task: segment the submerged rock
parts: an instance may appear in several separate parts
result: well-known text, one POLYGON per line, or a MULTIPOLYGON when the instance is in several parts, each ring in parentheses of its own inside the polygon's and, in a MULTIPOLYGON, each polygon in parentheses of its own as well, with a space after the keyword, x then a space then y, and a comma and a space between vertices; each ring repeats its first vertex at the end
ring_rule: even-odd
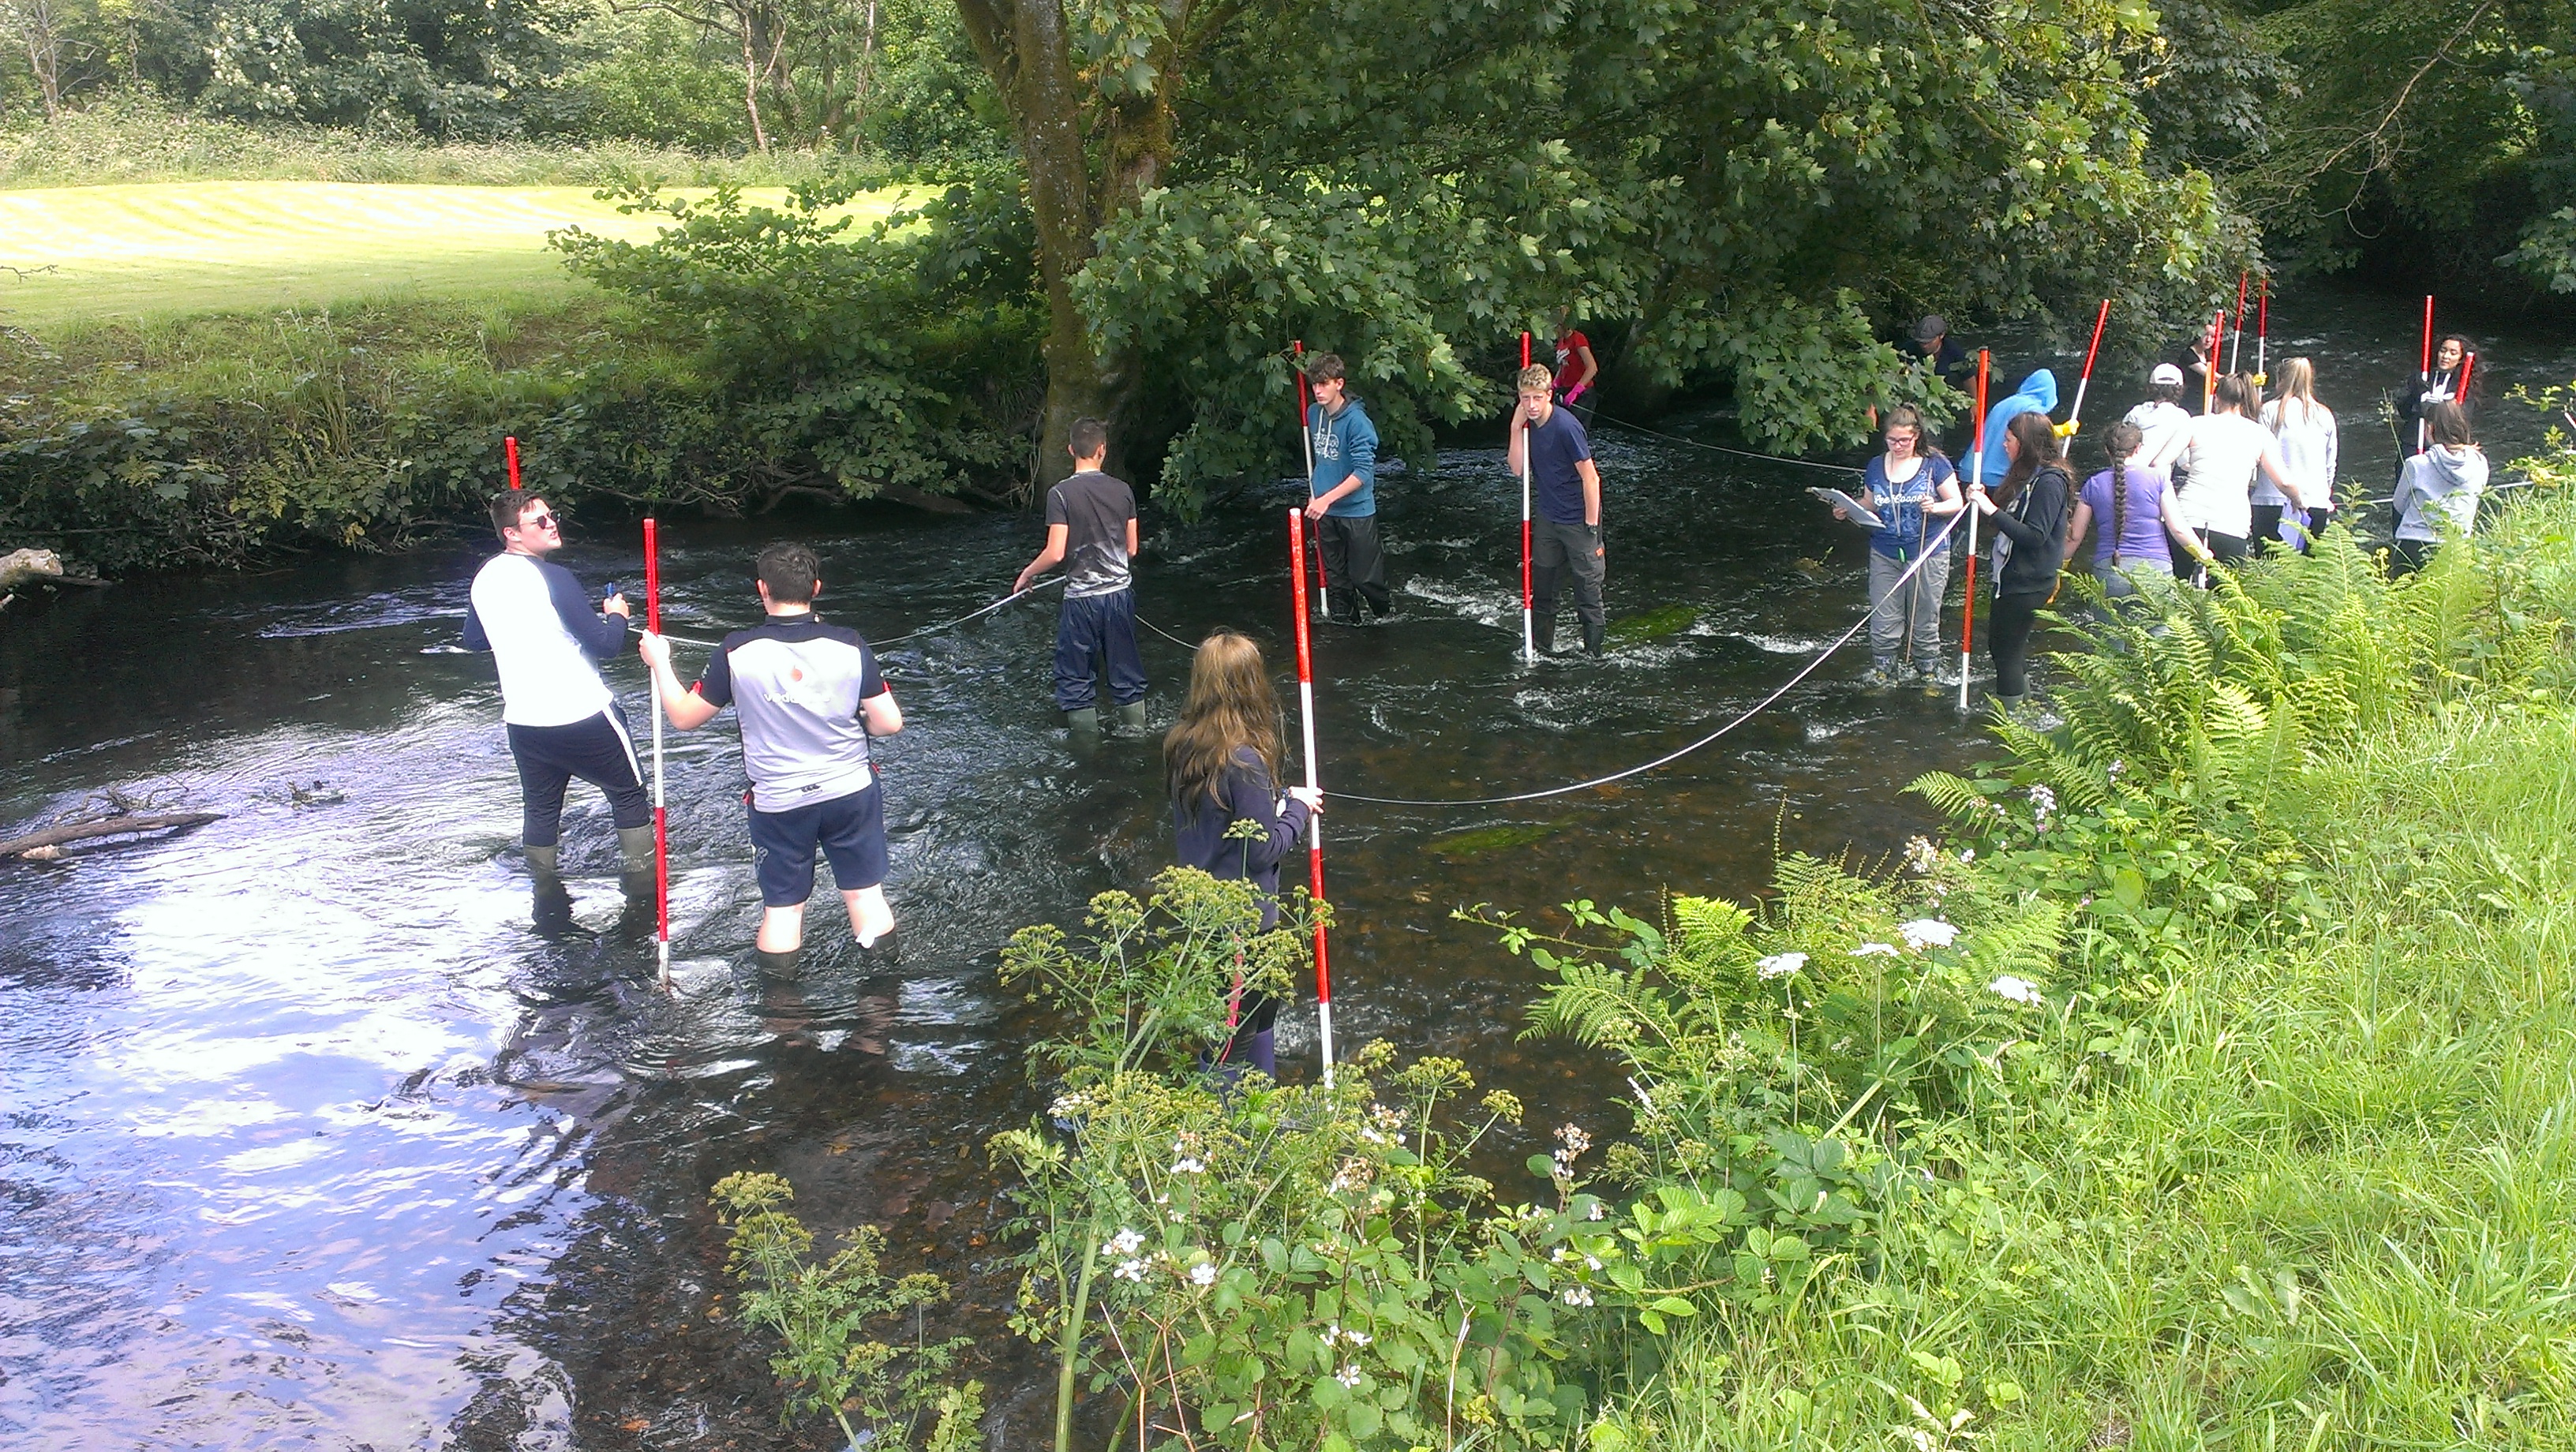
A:
POLYGON ((1538 823, 1508 823, 1460 832, 1433 839, 1429 846, 1434 854, 1454 860, 1467 858, 1531 844, 1556 834, 1570 824, 1571 818, 1538 823))
POLYGON ((1607 633, 1613 639, 1626 644, 1655 640, 1687 630, 1698 621, 1700 612, 1694 607, 1676 604, 1610 622, 1607 633))

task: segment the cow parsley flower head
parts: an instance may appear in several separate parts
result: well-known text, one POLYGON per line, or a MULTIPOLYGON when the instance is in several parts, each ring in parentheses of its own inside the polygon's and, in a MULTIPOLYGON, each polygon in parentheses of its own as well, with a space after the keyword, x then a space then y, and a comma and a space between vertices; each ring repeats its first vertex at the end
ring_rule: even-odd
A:
POLYGON ((1988 985, 1990 991, 2009 1000, 2027 1005, 2037 1005, 2044 1002, 2044 995, 2037 986, 2026 980, 2014 975, 2001 975, 1988 985))
POLYGON ((1785 952, 1760 958, 1756 964, 1759 977, 1765 980, 1772 980, 1795 974, 1803 968, 1809 956, 1801 952, 1785 952))
POLYGON ((1206 1165, 1201 1160, 1190 1157, 1184 1157, 1175 1161, 1170 1170, 1171 1175, 1192 1175, 1201 1174, 1206 1171, 1206 1165))
POLYGON ((1899 930, 1909 948, 1919 951, 1923 949, 1949 947, 1955 940, 1960 930, 1945 921, 1927 918, 1910 921, 1900 925, 1899 930))
POLYGON ((1892 945, 1880 942, 1865 943, 1850 951, 1850 956, 1859 957, 1876 956, 1901 957, 1899 950, 1892 945))

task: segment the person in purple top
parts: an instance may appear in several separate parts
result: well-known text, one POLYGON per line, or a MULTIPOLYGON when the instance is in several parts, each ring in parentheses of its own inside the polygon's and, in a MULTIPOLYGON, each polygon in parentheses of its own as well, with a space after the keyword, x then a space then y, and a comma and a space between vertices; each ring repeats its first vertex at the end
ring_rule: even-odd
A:
MULTIPOLYGON (((1276 726, 1280 712, 1257 645, 1242 634, 1220 629, 1207 636, 1195 654, 1186 705, 1164 741, 1165 770, 1176 830, 1176 862, 1219 878, 1249 881, 1263 895, 1262 928, 1275 927, 1281 862, 1322 809, 1321 793, 1292 786, 1282 796, 1275 785, 1281 749, 1276 726)), ((1236 1032, 1221 1058, 1275 1075, 1273 1039, 1277 1001, 1257 991, 1244 990, 1232 1008, 1236 1032)))
POLYGON ((2098 519, 2103 525, 2093 553, 2093 570, 2114 599, 2135 595, 2138 589, 2126 572, 2135 565, 2171 574, 2174 548, 2197 560, 2206 554, 2197 537, 2183 521, 2169 476, 2144 462, 2145 436, 2140 426, 2124 420, 2108 429, 2102 441, 2110 467, 2091 476, 2082 487, 2069 530, 2069 557, 2079 552, 2087 532, 2098 519))

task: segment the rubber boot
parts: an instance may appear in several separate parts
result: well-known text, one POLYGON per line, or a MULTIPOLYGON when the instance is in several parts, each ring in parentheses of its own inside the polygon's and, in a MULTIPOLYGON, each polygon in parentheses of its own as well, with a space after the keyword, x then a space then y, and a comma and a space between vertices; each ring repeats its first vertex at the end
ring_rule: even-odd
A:
POLYGON ((799 976, 802 953, 801 949, 780 953, 755 948, 751 958, 763 978, 792 980, 799 976))
POLYGON ((549 879, 559 879, 560 844, 548 844, 541 846, 527 846, 523 849, 527 865, 532 876, 549 879))
POLYGON ((1556 653, 1556 635, 1557 619, 1553 611, 1534 611, 1532 617, 1532 637, 1537 654, 1550 657, 1556 653))
POLYGON ((655 837, 653 826, 647 825, 617 829, 621 860, 621 887, 629 898, 650 897, 656 890, 655 837))
POLYGON ((1584 650, 1590 657, 1601 658, 1605 652, 1606 622, 1585 621, 1582 627, 1584 650))
POLYGON ((1994 705, 2000 713, 2009 718, 2018 719, 2021 709, 2027 699, 2027 695, 2006 695, 1998 693, 1993 698, 1994 705))
POLYGON ((1081 708, 1064 712, 1065 720, 1073 741, 1077 747, 1088 749, 1099 742, 1101 734, 1099 711, 1095 708, 1081 708))
POLYGON ((1141 737, 1146 734, 1145 706, 1141 701, 1117 707, 1117 718, 1121 733, 1141 737))

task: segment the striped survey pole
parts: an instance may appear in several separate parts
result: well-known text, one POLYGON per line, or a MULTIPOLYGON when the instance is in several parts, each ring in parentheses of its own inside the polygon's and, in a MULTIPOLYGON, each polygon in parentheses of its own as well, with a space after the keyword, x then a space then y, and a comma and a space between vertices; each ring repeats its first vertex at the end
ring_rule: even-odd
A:
MULTIPOLYGON (((1299 696, 1306 787, 1320 793, 1310 646, 1310 624, 1304 575, 1305 549, 1304 511, 1294 508, 1288 510, 1299 696)), ((1334 1055, 1331 989, 1326 925, 1319 914, 1313 926, 1313 938, 1323 1083, 1332 1088, 1334 1055)), ((1315 905, 1320 909, 1326 902, 1320 813, 1312 813, 1309 819, 1309 890, 1315 905)))

